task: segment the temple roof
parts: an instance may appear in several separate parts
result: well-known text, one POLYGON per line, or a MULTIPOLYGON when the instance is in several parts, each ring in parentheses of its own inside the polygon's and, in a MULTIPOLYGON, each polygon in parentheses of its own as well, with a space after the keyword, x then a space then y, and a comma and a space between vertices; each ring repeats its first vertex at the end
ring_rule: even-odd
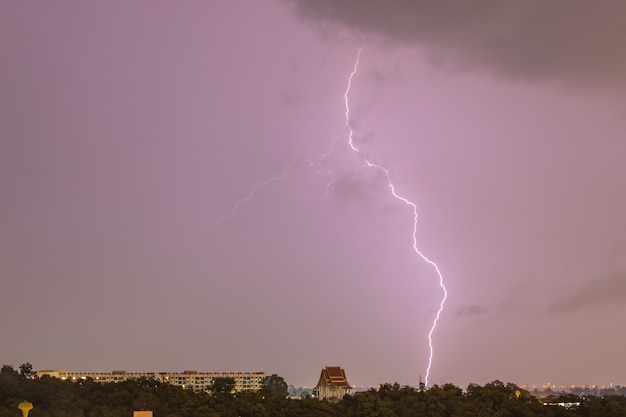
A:
POLYGON ((316 388, 323 386, 329 386, 337 388, 342 388, 351 389, 351 387, 347 380, 347 378, 344 369, 338 366, 327 366, 322 369, 319 381, 318 382, 316 388))

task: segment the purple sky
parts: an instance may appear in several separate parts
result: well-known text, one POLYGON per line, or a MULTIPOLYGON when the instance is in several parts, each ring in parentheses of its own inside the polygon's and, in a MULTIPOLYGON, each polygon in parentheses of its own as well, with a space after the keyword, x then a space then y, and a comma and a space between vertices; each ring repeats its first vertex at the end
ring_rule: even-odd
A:
POLYGON ((160 371, 262 371, 281 374, 289 384, 313 386, 324 365, 342 365, 355 386, 392 382, 415 385, 427 369, 427 335, 442 295, 433 269, 413 254, 411 209, 392 198, 382 176, 346 147, 344 94, 359 46, 367 42, 349 95, 355 141, 369 159, 388 168, 399 193, 418 204, 418 247, 442 269, 449 296, 434 337, 435 351, 430 383, 483 383, 496 379, 523 384, 626 384, 624 317, 626 313, 626 84, 626 3, 567 1, 484 2, 469 10, 453 2, 292 0, 272 1, 217 0, 178 2, 3 2, 0 8, 0 251, 2 362, 16 366, 28 360, 37 369, 160 371), (333 147, 337 148, 317 166, 309 166, 333 147), (331 170, 336 179, 324 196, 331 170))

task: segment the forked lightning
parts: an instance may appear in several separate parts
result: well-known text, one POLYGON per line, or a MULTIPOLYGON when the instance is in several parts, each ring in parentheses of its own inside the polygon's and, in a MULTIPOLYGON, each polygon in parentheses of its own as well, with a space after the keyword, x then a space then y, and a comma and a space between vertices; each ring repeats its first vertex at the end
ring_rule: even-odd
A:
POLYGON ((434 351, 433 342, 433 334, 437 326, 438 321, 443 310, 447 295, 447 291, 443 280, 443 276, 437 264, 426 256, 418 249, 417 240, 417 229, 418 215, 416 203, 398 194, 391 180, 388 169, 367 159, 361 150, 354 144, 353 135, 353 130, 350 123, 350 109, 348 97, 352 86, 352 81, 358 70, 361 54, 365 47, 363 44, 358 51, 356 57, 353 69, 348 79, 347 87, 344 94, 345 110, 345 123, 349 131, 348 138, 348 143, 351 149, 359 154, 368 167, 377 169, 383 172, 386 178, 387 184, 393 197, 402 202, 410 207, 413 213, 413 229, 412 233, 413 245, 413 249, 418 256, 433 267, 437 274, 439 282, 439 285, 443 292, 443 296, 428 335, 429 353, 428 364, 425 375, 425 383, 427 387, 432 363, 434 351))
MULTIPOLYGON (((438 277, 439 285, 443 292, 443 296, 440 302, 439 307, 428 334, 428 341, 429 349, 428 364, 425 375, 425 383, 427 387, 434 353, 433 340, 433 335, 445 304, 447 293, 442 274, 437 264, 426 256, 418 249, 417 240, 417 231, 418 213, 416 203, 398 194, 390 176, 388 169, 378 164, 371 162, 355 144, 350 118, 349 96, 353 79, 357 73, 361 55, 365 47, 363 44, 358 50, 353 68, 348 78, 347 87, 344 94, 345 110, 345 124, 348 130, 347 142, 351 150, 357 153, 369 168, 377 169, 383 172, 392 196, 411 208, 413 215, 412 246, 415 253, 424 261, 433 267, 438 277)), ((250 201, 254 196, 258 189, 269 185, 277 181, 284 180, 287 175, 288 165, 282 174, 259 183, 253 187, 250 193, 244 198, 236 202, 230 212, 226 215, 217 219, 214 224, 218 224, 231 218, 240 206, 250 201)), ((309 166, 319 168, 323 160, 330 156, 335 150, 335 141, 334 139, 331 150, 321 156, 317 162, 306 161, 309 166)), ((318 168, 317 173, 332 177, 326 188, 325 196, 334 182, 335 176, 332 170, 320 171, 318 168)))

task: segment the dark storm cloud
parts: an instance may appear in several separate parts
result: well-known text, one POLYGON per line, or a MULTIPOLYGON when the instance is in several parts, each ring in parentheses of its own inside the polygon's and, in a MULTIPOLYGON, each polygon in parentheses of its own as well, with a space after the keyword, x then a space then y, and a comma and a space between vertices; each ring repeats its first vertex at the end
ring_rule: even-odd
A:
POLYGON ((380 209, 379 204, 380 203, 379 194, 387 185, 383 174, 377 173, 372 177, 356 175, 339 175, 334 182, 333 191, 334 196, 341 202, 345 204, 358 204, 363 207, 380 209))
POLYGON ((557 79, 569 85, 618 88, 623 91, 626 80, 626 2, 614 0, 601 1, 561 0, 534 0, 518 1, 484 0, 469 2, 450 0, 427 1, 422 0, 287 0, 293 4, 298 15, 332 29, 337 25, 343 26, 364 37, 379 36, 385 39, 418 45, 427 52, 433 63, 458 69, 485 68, 500 75, 524 79, 557 79))
POLYGON ((363 179, 355 176, 349 176, 345 175, 337 178, 333 188, 334 194, 339 201, 343 203, 357 203, 365 207, 370 207, 370 203, 372 199, 371 192, 372 185, 363 179))
POLYGON ((478 305, 462 305, 457 311, 455 315, 456 318, 467 317, 467 316, 474 317, 485 317, 488 313, 488 308, 484 306, 478 305))
POLYGON ((588 283, 584 286, 569 293, 560 298, 549 306, 549 311, 556 313, 567 313, 600 304, 613 303, 622 303, 626 302, 626 271, 619 271, 601 277, 588 283))

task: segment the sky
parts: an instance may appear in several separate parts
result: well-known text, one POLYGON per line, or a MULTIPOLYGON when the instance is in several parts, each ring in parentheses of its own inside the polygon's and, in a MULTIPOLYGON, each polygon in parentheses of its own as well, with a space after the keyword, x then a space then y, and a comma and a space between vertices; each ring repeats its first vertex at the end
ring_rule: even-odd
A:
POLYGON ((443 296, 436 271, 413 251, 413 211, 393 196, 382 171, 368 166, 366 160, 386 168, 397 194, 415 203, 419 215, 415 235, 418 249, 439 266, 448 295, 434 333, 429 384, 482 384, 496 379, 521 385, 626 384, 624 317, 626 313, 626 57, 624 50, 626 3, 615 1, 482 1, 464 5, 450 1, 264 0, 60 2, 3 2, 0 6, 0 320, 2 364, 32 363, 35 369, 67 369, 71 371, 261 371, 278 374, 294 386, 315 386, 322 366, 342 365, 352 385, 368 386, 386 382, 415 385, 426 375, 429 353, 428 336, 443 296), (348 147, 350 127, 359 152, 348 147), (360 47, 359 65, 347 89, 360 47))

